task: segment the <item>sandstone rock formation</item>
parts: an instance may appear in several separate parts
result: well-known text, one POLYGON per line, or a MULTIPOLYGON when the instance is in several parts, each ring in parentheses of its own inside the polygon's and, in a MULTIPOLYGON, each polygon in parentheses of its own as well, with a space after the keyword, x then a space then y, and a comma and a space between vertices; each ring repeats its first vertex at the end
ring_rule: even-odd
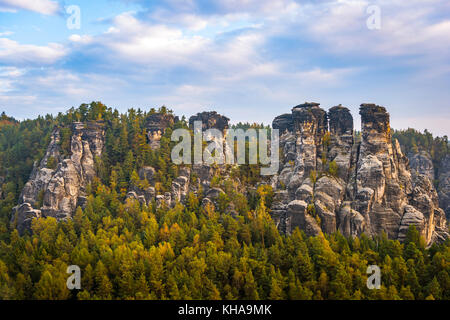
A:
POLYGON ((450 155, 447 155, 442 161, 440 166, 438 175, 439 175, 438 179, 439 185, 439 203, 441 208, 445 210, 448 222, 450 219, 450 155))
POLYGON ((148 116, 146 120, 147 135, 150 143, 150 147, 153 149, 158 149, 160 145, 160 141, 162 136, 167 128, 173 126, 175 119, 173 115, 171 114, 157 113, 153 113, 148 116))
MULTIPOLYGON (((439 207, 437 194, 430 180, 418 172, 411 175, 408 159, 402 152, 398 141, 392 141, 389 115, 384 107, 373 104, 362 104, 360 110, 362 126, 361 141, 356 141, 353 132, 353 119, 348 109, 340 105, 330 109, 328 113, 321 109, 317 103, 306 103, 293 108, 291 117, 285 115, 275 118, 273 127, 281 130, 280 146, 284 156, 280 170, 275 183, 276 189, 272 210, 272 215, 280 230, 289 233, 298 226, 309 234, 316 234, 321 231, 331 233, 338 230, 346 236, 358 236, 364 233, 369 236, 379 235, 384 232, 389 238, 403 240, 410 225, 415 224, 428 243, 442 241, 449 236, 444 212, 439 207), (338 169, 332 171, 333 165, 338 169)), ((428 165, 422 165, 425 172, 430 169, 428 165)))
POLYGON ((60 136, 59 129, 55 128, 52 133, 50 142, 46 153, 43 158, 39 164, 35 163, 30 177, 28 181, 25 185, 19 198, 19 204, 24 203, 29 203, 33 205, 38 201, 39 193, 46 189, 56 169, 57 168, 49 168, 48 165, 51 158, 54 162, 58 163, 61 161, 61 157, 59 148, 60 136))
POLYGON ((229 121, 230 119, 226 117, 221 115, 214 111, 210 111, 212 112, 205 112, 199 113, 189 118, 189 125, 192 129, 195 121, 201 121, 202 123, 202 129, 205 130, 213 128, 219 129, 222 132, 229 127, 229 121))
MULTIPOLYGON (((150 186, 144 189, 140 186, 132 185, 126 197, 136 199, 142 204, 150 205, 154 200, 158 207, 164 204, 170 207, 174 207, 179 202, 183 203, 190 191, 199 196, 205 196, 205 202, 209 201, 214 204, 217 195, 212 192, 210 184, 215 172, 212 166, 203 164, 195 165, 191 167, 180 167, 177 178, 172 181, 171 191, 163 194, 158 194, 154 187, 153 177, 155 173, 155 169, 150 167, 145 167, 140 169, 138 174, 141 181, 146 180, 150 186), (201 190, 202 194, 198 194, 201 190)), ((173 126, 173 118, 167 117, 171 115, 154 114, 149 117, 147 124, 148 135, 150 139, 150 143, 153 149, 159 148, 159 142, 162 132, 169 127, 173 126)), ((195 121, 202 121, 202 130, 214 128, 223 131, 228 128, 228 118, 215 112, 203 112, 189 118, 189 123, 192 129, 195 121)))
POLYGON ((431 182, 433 182, 435 178, 435 172, 432 160, 430 155, 425 151, 420 151, 419 153, 413 154, 408 155, 411 170, 421 174, 425 175, 429 178, 431 182))
POLYGON ((104 145, 104 137, 103 124, 92 122, 86 124, 75 122, 72 129, 73 133, 71 140, 71 156, 64 160, 59 149, 60 134, 58 128, 54 129, 46 154, 38 166, 36 163, 29 180, 26 184, 19 199, 19 205, 13 209, 12 221, 16 222, 18 230, 22 232, 30 227, 32 218, 39 217, 54 217, 59 220, 70 218, 77 206, 83 206, 84 202, 85 187, 91 182, 95 175, 94 159, 101 156, 104 145), (49 167, 50 159, 57 164, 55 169, 49 167))
POLYGON ((435 169, 431 156, 427 151, 422 150, 418 153, 412 153, 408 155, 410 162, 411 172, 414 174, 424 174, 430 181, 434 185, 437 181, 438 190, 439 206, 445 211, 448 221, 450 218, 450 156, 446 155, 438 165, 438 170, 435 169))
POLYGON ((139 170, 139 177, 141 181, 147 180, 146 188, 136 185, 132 185, 127 195, 127 198, 132 198, 138 200, 141 204, 150 205, 154 200, 159 207, 162 203, 164 201, 167 206, 173 207, 178 202, 184 202, 190 189, 190 176, 191 170, 187 167, 180 168, 178 177, 172 181, 171 193, 157 194, 154 186, 155 184, 154 176, 156 171, 151 167, 144 167, 139 170))
POLYGON ((133 198, 137 200, 142 204, 149 205, 154 199, 155 201, 156 191, 154 187, 154 181, 156 170, 152 167, 147 166, 142 168, 138 170, 139 179, 142 181, 146 180, 147 182, 144 187, 139 185, 131 185, 130 189, 127 195, 127 198, 133 198))
MULTIPOLYGON (((317 103, 304 103, 293 108, 290 114, 284 114, 274 119, 273 127, 280 130, 280 147, 282 154, 279 172, 270 182, 274 189, 274 196, 271 212, 273 218, 280 231, 290 233, 297 227, 312 235, 339 231, 346 236, 377 235, 384 233, 391 239, 404 240, 410 226, 414 224, 428 243, 443 241, 449 237, 444 209, 450 212, 450 157, 444 158, 439 174, 439 197, 433 185, 434 171, 432 164, 426 154, 412 155, 411 163, 402 152, 398 141, 392 142, 389 115, 384 107, 373 104, 362 104, 360 110, 362 130, 360 137, 354 133, 352 116, 348 108, 341 105, 332 108, 327 112, 317 103)), ((35 218, 52 216, 60 220, 69 219, 78 206, 84 207, 87 201, 85 189, 95 176, 95 158, 100 157, 105 143, 103 124, 99 122, 73 123, 70 156, 65 158, 60 150, 60 133, 58 128, 54 129, 46 154, 39 164, 35 164, 31 175, 22 192, 12 218, 20 233, 30 229, 31 223, 35 218)), ((197 164, 178 168, 178 177, 172 181, 171 188, 162 194, 156 185, 156 170, 151 167, 138 168, 139 181, 129 187, 127 198, 138 200, 141 204, 173 207, 180 202, 185 202, 190 191, 202 198, 202 206, 217 205, 223 190, 210 183, 219 172, 226 180, 230 179, 230 166, 197 164)), ((177 121, 171 114, 153 113, 147 119, 146 126, 151 147, 157 150, 162 134, 177 121)), ((202 130, 216 128, 223 131, 229 127, 229 119, 215 112, 203 112, 191 117, 189 121, 191 129, 195 121, 202 121, 202 130)), ((235 209, 230 205, 226 212, 236 214, 235 209)))
POLYGON ((41 211, 42 210, 33 209, 31 205, 28 203, 24 203, 20 205, 19 205, 14 209, 16 214, 16 220, 17 228, 20 234, 22 234, 27 230, 31 230, 31 226, 33 219, 39 218, 42 216, 41 211))
POLYGON ((293 121, 292 114, 291 114, 287 113, 289 114, 284 114, 279 116, 274 119, 272 126, 274 129, 278 129, 281 135, 287 131, 292 130, 293 126, 293 121))

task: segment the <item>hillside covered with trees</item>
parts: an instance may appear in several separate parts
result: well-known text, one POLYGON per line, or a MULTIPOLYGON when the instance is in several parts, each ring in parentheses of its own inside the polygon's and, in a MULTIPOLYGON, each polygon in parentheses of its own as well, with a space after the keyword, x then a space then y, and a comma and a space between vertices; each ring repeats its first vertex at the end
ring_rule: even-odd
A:
MULTIPOLYGON (((170 161, 172 129, 189 126, 183 118, 166 130, 161 138, 159 150, 149 148, 144 124, 150 115, 172 113, 165 107, 147 112, 131 109, 122 114, 95 101, 54 117, 50 115, 33 120, 17 121, 2 114, 0 122, 0 299, 291 299, 314 300, 327 299, 450 299, 450 241, 428 248, 416 229, 410 226, 405 241, 389 240, 385 234, 371 239, 364 235, 359 238, 345 237, 339 233, 308 236, 297 228, 291 235, 281 234, 271 217, 269 209, 273 200, 273 188, 259 181, 259 165, 244 165, 232 171, 233 180, 225 179, 217 170, 212 183, 224 191, 216 205, 202 206, 202 195, 189 194, 185 203, 171 207, 153 202, 146 205, 125 197, 131 185, 145 185, 149 181, 141 180, 137 172, 143 165, 156 168, 155 187, 159 193, 168 191, 180 168, 170 161), (84 208, 78 207, 71 220, 59 222, 53 217, 34 219, 31 232, 20 235, 11 222, 11 212, 33 168, 33 163, 43 157, 55 125, 61 132, 60 148, 67 156, 70 152, 71 125, 74 121, 103 123, 105 130, 105 148, 101 157, 95 159, 97 177, 87 186, 87 202, 84 208), (66 270, 68 265, 79 265, 82 271, 82 290, 70 292, 66 286, 67 275, 66 270), (366 285, 368 265, 378 265, 382 271, 381 290, 369 290, 366 285), (229 214, 230 204, 235 210, 235 214, 229 214)), ((449 151, 447 137, 422 140, 420 133, 395 132, 406 151, 421 146, 430 150, 436 160, 449 151)), ((239 123, 236 127, 249 127, 253 125, 239 123)))

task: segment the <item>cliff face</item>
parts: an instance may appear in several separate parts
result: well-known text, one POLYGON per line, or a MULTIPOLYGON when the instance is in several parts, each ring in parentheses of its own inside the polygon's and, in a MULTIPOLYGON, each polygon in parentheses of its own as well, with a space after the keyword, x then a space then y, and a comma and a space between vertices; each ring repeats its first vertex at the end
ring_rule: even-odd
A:
POLYGON ((412 172, 415 171, 419 173, 427 176, 430 180, 430 181, 434 181, 435 177, 435 172, 433 162, 430 155, 425 151, 420 151, 419 153, 413 154, 409 154, 408 156, 410 163, 410 167, 412 172))
MULTIPOLYGON (((190 191, 197 195, 201 192, 204 197, 203 205, 211 204, 214 205, 216 199, 223 191, 220 189, 211 187, 211 181, 214 176, 216 170, 221 170, 222 174, 226 175, 224 166, 213 167, 209 165, 192 165, 192 167, 180 167, 178 173, 178 177, 172 181, 171 191, 163 194, 156 192, 154 179, 155 169, 151 167, 145 167, 140 169, 138 173, 141 181, 147 180, 149 186, 144 188, 141 186, 131 186, 126 198, 137 199, 140 203, 148 205, 154 202, 159 206, 166 205, 173 208, 179 202, 183 203, 186 199, 190 191)), ((202 121, 202 131, 214 128, 224 132, 229 126, 229 118, 214 112, 204 112, 196 114, 189 119, 189 123, 192 130, 195 121, 202 121)), ((162 121, 160 116, 152 115, 154 120, 151 126, 148 126, 148 132, 164 132, 164 130, 173 125, 173 122, 162 121)), ((152 144, 155 149, 160 148, 159 144, 152 144)), ((150 138, 151 145, 152 141, 150 138)))
POLYGON ((448 221, 450 218, 450 157, 448 154, 442 161, 440 166, 438 179, 439 183, 439 201, 440 207, 444 209, 446 213, 447 219, 448 221))
POLYGON ((436 170, 433 164, 432 157, 427 151, 422 150, 418 153, 412 153, 408 155, 410 162, 411 172, 414 174, 423 174, 429 179, 431 183, 437 182, 438 186, 438 191, 439 205, 445 212, 448 221, 450 218, 450 156, 448 155, 444 157, 438 165, 438 169, 436 170))
POLYGON ((205 130, 213 128, 218 129, 223 132, 223 131, 229 127, 229 121, 230 119, 226 117, 221 115, 214 111, 210 111, 212 112, 205 112, 199 113, 189 118, 189 125, 192 129, 195 121, 201 121, 202 123, 202 129, 205 130))
MULTIPOLYGON (((273 127, 281 130, 280 145, 282 155, 279 172, 271 181, 275 191, 271 214, 281 232, 290 233, 298 226, 309 235, 316 235, 321 232, 331 233, 338 230, 346 236, 359 236, 363 233, 370 236, 386 233, 389 238, 403 240, 410 225, 415 225, 428 243, 444 240, 449 237, 444 209, 450 210, 450 199, 445 195, 450 194, 450 157, 445 158, 439 175, 440 195, 434 188, 430 173, 434 170, 424 155, 418 155, 410 161, 413 166, 411 171, 408 159, 402 152, 398 141, 392 142, 389 115, 384 107, 372 104, 362 104, 360 110, 362 128, 360 138, 353 134, 353 118, 348 109, 340 105, 332 108, 327 112, 317 103, 304 103, 293 108, 290 114, 284 114, 274 119, 273 127)), ((60 220, 69 219, 77 207, 86 204, 85 187, 96 175, 94 161, 96 157, 100 157, 105 143, 103 123, 73 123, 69 157, 64 157, 60 149, 60 133, 58 128, 54 129, 46 154, 39 164, 35 164, 33 171, 21 194, 18 206, 14 208, 12 220, 21 233, 30 228, 33 219, 41 217, 54 217, 60 220)), ((153 203, 173 207, 179 202, 184 202, 190 192, 203 197, 202 206, 215 205, 223 190, 210 184, 218 169, 225 180, 230 180, 229 166, 193 165, 179 168, 178 177, 172 181, 171 189, 162 195, 155 187, 155 169, 151 167, 140 168, 138 174, 141 182, 130 186, 127 197, 146 205, 153 203)), ((159 148, 159 140, 166 129, 173 126, 175 119, 171 114, 153 114, 148 117, 146 125, 150 145, 155 149, 159 148)), ((215 112, 202 112, 190 118, 189 123, 192 127, 195 121, 203 121, 203 130, 214 128, 223 131, 229 127, 229 119, 215 112)), ((232 215, 235 211, 231 204, 227 210, 232 215)), ((243 193, 247 186, 241 186, 243 193)))
POLYGON ((371 104, 361 104, 360 113, 362 122, 361 141, 356 142, 353 135, 353 119, 348 109, 342 106, 332 107, 327 114, 317 103, 306 103, 292 109, 292 124, 286 114, 275 119, 273 126, 285 130, 280 140, 284 156, 284 161, 274 185, 277 189, 272 210, 272 214, 280 229, 288 233, 298 226, 313 236, 321 231, 329 233, 339 230, 346 236, 358 236, 364 233, 370 236, 386 233, 389 238, 403 240, 410 225, 414 224, 429 243, 435 241, 441 241, 449 236, 447 232, 445 214, 439 207, 437 194, 429 178, 417 172, 411 175, 408 158, 403 155, 398 141, 391 142, 389 115, 384 107, 371 104))
POLYGON ((174 116, 170 114, 156 113, 149 115, 146 121, 147 134, 149 141, 151 149, 158 149, 160 146, 160 141, 162 136, 167 128, 173 126, 175 120, 174 116))
POLYGON ((59 129, 55 128, 52 134, 50 143, 44 157, 39 164, 35 165, 29 180, 26 184, 19 199, 19 205, 13 209, 12 222, 16 221, 17 227, 20 232, 29 229, 33 218, 42 217, 54 217, 58 219, 65 219, 70 218, 76 208, 84 203, 85 188, 95 175, 94 159, 101 156, 104 144, 104 132, 101 124, 95 123, 74 123, 71 141, 71 157, 64 160, 61 154, 59 145, 60 139, 59 129))

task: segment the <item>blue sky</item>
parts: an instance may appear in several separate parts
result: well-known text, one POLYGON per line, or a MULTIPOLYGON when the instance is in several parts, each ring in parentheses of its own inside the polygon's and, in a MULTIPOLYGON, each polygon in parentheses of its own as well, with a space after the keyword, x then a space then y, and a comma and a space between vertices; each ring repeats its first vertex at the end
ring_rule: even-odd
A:
POLYGON ((373 102, 387 107, 391 115, 391 123, 394 128, 413 127, 422 130, 426 128, 438 135, 450 135, 450 2, 446 0, 374 0, 370 1, 354 0, 168 0, 164 1, 116 0, 85 1, 81 0, 0 0, 0 110, 20 119, 35 117, 39 114, 56 113, 97 99, 123 112, 131 107, 145 109, 166 105, 177 113, 189 116, 200 111, 215 110, 231 118, 233 122, 244 121, 270 123, 275 116, 289 111, 293 106, 306 101, 320 102, 324 109, 340 104, 350 107, 355 119, 355 127, 360 127, 358 111, 360 103, 373 102), (69 16, 65 9, 71 5, 79 5, 81 16, 81 29, 69 29, 66 22, 69 16), (380 29, 369 29, 367 23, 373 12, 367 9, 374 5, 380 12, 380 29))

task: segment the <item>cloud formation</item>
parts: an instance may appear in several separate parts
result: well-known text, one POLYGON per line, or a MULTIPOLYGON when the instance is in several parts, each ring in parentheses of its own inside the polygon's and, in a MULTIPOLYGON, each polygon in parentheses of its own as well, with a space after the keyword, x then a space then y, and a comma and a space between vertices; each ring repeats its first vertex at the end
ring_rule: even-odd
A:
MULTIPOLYGON (((443 88, 448 86, 450 78, 450 7, 447 1, 351 0, 309 1, 305 0, 215 0, 174 0, 158 1, 122 0, 141 6, 136 11, 125 11, 108 18, 98 14, 94 19, 106 27, 103 32, 93 32, 83 24, 81 29, 65 37, 65 41, 36 44, 17 40, 15 33, 0 32, 0 66, 20 70, 16 77, 0 73, 0 81, 4 88, 0 93, 0 103, 11 111, 24 110, 24 106, 32 106, 25 114, 61 111, 89 100, 100 100, 123 111, 128 107, 145 108, 166 104, 177 112, 189 115, 205 109, 215 109, 236 121, 249 120, 268 123, 277 115, 306 100, 317 100, 326 108, 340 103, 349 106, 356 118, 359 103, 366 102, 385 104, 391 111, 394 125, 405 126, 395 119, 407 113, 416 120, 428 112, 423 106, 433 97, 433 113, 447 114, 449 95, 443 88), (381 30, 369 30, 366 26, 368 5, 379 5, 381 16, 381 30)), ((442 133, 449 130, 439 122, 434 131, 442 133)), ((83 20, 91 7, 81 5, 83 20)), ((3 5, 8 1, 0 0, 3 5)))
POLYGON ((35 65, 50 64, 54 63, 64 56, 67 52, 63 45, 55 43, 51 43, 46 46, 42 46, 22 44, 8 38, 0 38, 0 61, 1 63, 17 65, 35 65))
POLYGON ((0 0, 0 11, 15 12, 19 10, 27 10, 32 11, 46 15, 52 15, 57 13, 60 9, 59 3, 57 1, 45 0, 0 0))

